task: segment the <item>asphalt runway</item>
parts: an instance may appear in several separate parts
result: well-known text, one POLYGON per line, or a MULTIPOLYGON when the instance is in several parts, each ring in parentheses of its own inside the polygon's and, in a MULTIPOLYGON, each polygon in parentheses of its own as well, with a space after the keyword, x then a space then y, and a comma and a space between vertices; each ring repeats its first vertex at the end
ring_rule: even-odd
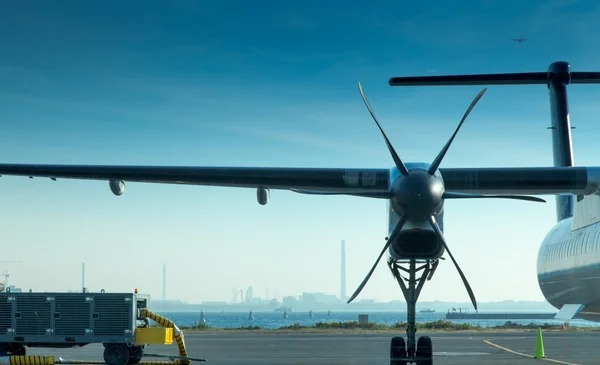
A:
MULTIPOLYGON (((241 364, 248 365, 271 364, 324 364, 347 364, 378 365, 389 364, 389 344, 392 334, 275 334, 245 333, 218 333, 186 334, 185 339, 188 355, 192 357, 206 358, 209 364, 241 364)), ((434 365, 499 364, 531 364, 600 365, 600 333, 578 332, 571 333, 563 332, 543 333, 546 360, 534 359, 536 340, 536 332, 484 333, 452 332, 444 333, 430 333, 422 332, 417 335, 428 335, 432 338, 434 349, 434 365)), ((65 359, 88 360, 102 360, 103 346, 99 344, 93 344, 82 348, 62 349, 28 349, 28 354, 33 355, 59 356, 65 359)), ((177 346, 173 344, 164 346, 156 345, 147 347, 146 353, 167 354, 177 355, 177 346)), ((143 360, 161 360, 147 357, 143 360)))

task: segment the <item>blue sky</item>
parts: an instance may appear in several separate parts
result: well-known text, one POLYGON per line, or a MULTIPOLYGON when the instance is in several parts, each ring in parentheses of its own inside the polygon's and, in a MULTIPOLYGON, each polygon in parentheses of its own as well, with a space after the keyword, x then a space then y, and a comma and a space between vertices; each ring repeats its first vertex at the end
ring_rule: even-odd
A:
MULTIPOLYGON (((5 162, 36 163, 329 167, 390 167, 393 162, 361 99, 355 83, 361 81, 371 104, 403 160, 430 162, 440 150, 480 87, 390 88, 387 83, 390 76, 498 72, 545 71, 552 61, 569 60, 573 70, 600 71, 598 43, 600 8, 594 1, 470 1, 455 5, 383 1, 374 5, 368 2, 278 1, 152 1, 136 2, 8 2, 0 13, 0 82, 1 160, 5 162), (507 40, 522 35, 532 41, 520 44, 507 40)), ((130 290, 135 287, 156 297, 161 297, 161 263, 168 263, 168 295, 193 302, 230 299, 232 288, 253 285, 255 295, 291 295, 310 290, 339 294, 339 244, 343 238, 347 244, 348 292, 360 283, 384 243, 387 223, 385 202, 349 197, 314 197, 273 190, 268 206, 257 205, 254 190, 128 183, 126 194, 117 198, 110 193, 108 183, 3 177, 0 184, 5 259, 25 260, 22 264, 6 266, 14 283, 35 290, 63 290, 79 288, 81 262, 86 261, 88 286, 93 290, 130 290)), ((543 300, 535 276, 537 251, 543 237, 554 223, 554 202, 545 205, 510 201, 447 203, 445 228, 448 241, 480 301, 510 299, 543 300)), ((544 86, 491 87, 470 116, 445 159, 442 166, 549 166, 552 160, 547 91, 544 86)), ((569 87, 576 164, 595 166, 599 88, 579 85, 569 87)), ((422 293, 421 300, 469 300, 456 271, 445 261, 422 293)), ((383 264, 359 298, 388 300, 402 296, 383 264)))

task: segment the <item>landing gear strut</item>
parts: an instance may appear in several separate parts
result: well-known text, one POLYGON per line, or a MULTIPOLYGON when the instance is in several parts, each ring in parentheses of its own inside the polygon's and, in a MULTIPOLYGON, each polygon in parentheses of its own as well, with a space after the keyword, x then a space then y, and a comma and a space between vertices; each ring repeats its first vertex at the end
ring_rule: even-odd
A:
POLYGON ((416 306, 417 300, 426 280, 431 280, 440 260, 419 260, 420 266, 416 268, 417 260, 413 259, 407 261, 403 261, 390 259, 388 265, 399 285, 403 293, 404 298, 407 303, 407 338, 405 343, 404 338, 398 336, 392 338, 390 346, 390 365, 397 365, 411 363, 415 363, 419 365, 433 365, 433 351, 431 338, 427 336, 422 336, 416 342, 416 306), (401 271, 408 273, 408 279, 401 275, 401 271), (422 271, 418 280, 416 277, 417 273, 422 271), (408 268, 401 266, 408 264, 408 268))

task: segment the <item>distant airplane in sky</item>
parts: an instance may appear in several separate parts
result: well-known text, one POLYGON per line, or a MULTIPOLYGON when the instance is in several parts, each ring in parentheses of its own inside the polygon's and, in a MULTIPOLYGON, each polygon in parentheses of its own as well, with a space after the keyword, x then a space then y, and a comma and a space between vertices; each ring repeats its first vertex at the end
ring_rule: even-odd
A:
POLYGON ((531 40, 526 38, 525 37, 524 39, 522 35, 521 34, 520 38, 514 38, 509 40, 512 40, 514 42, 521 43, 531 40))

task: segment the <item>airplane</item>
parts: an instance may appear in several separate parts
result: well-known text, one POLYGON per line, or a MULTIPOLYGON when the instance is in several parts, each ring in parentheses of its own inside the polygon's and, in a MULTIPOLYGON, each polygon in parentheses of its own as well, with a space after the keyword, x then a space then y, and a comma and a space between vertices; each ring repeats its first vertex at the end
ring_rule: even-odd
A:
POLYGON ((520 38, 513 38, 508 40, 512 40, 512 41, 517 43, 521 43, 531 40, 529 39, 523 38, 521 34, 520 38))
POLYGON ((568 83, 600 83, 600 72, 571 72, 568 62, 554 62, 547 72, 500 74, 438 76, 394 77, 389 80, 390 86, 454 85, 547 84, 550 92, 553 139, 554 167, 458 168, 440 167, 443 159, 468 115, 487 89, 483 89, 474 99, 451 137, 431 163, 404 163, 387 137, 368 102, 360 83, 358 87, 364 103, 380 131, 395 164, 389 169, 359 168, 300 168, 153 166, 60 165, 43 164, 0 164, 0 175, 10 175, 34 177, 81 179, 107 181, 113 194, 119 196, 125 192, 125 182, 137 182, 255 188, 259 205, 266 205, 270 199, 270 189, 287 190, 303 194, 326 195, 345 195, 387 200, 389 214, 388 237, 379 257, 363 281, 349 300, 355 299, 366 284, 382 256, 388 252, 388 266, 401 288, 407 304, 407 340, 399 336, 393 337, 390 346, 390 356, 394 364, 416 362, 427 365, 433 363, 433 348, 431 338, 422 335, 416 342, 415 311, 419 294, 426 280, 431 279, 443 255, 447 253, 460 275, 475 309, 477 305, 473 291, 449 249, 443 235, 444 201, 448 199, 509 198, 545 203, 545 200, 527 195, 557 195, 557 211, 559 222, 541 246, 540 278, 547 278, 546 274, 561 272, 566 275, 564 281, 541 279, 540 287, 552 305, 563 307, 570 304, 587 305, 595 309, 584 295, 594 295, 593 291, 579 286, 589 284, 577 282, 581 255, 565 257, 562 261, 549 261, 547 247, 555 247, 554 242, 564 243, 571 253, 579 233, 569 230, 569 216, 573 206, 572 196, 578 196, 576 204, 587 204, 600 190, 600 167, 573 167, 566 87, 568 83), (408 279, 401 275, 401 271, 408 273, 408 279))

